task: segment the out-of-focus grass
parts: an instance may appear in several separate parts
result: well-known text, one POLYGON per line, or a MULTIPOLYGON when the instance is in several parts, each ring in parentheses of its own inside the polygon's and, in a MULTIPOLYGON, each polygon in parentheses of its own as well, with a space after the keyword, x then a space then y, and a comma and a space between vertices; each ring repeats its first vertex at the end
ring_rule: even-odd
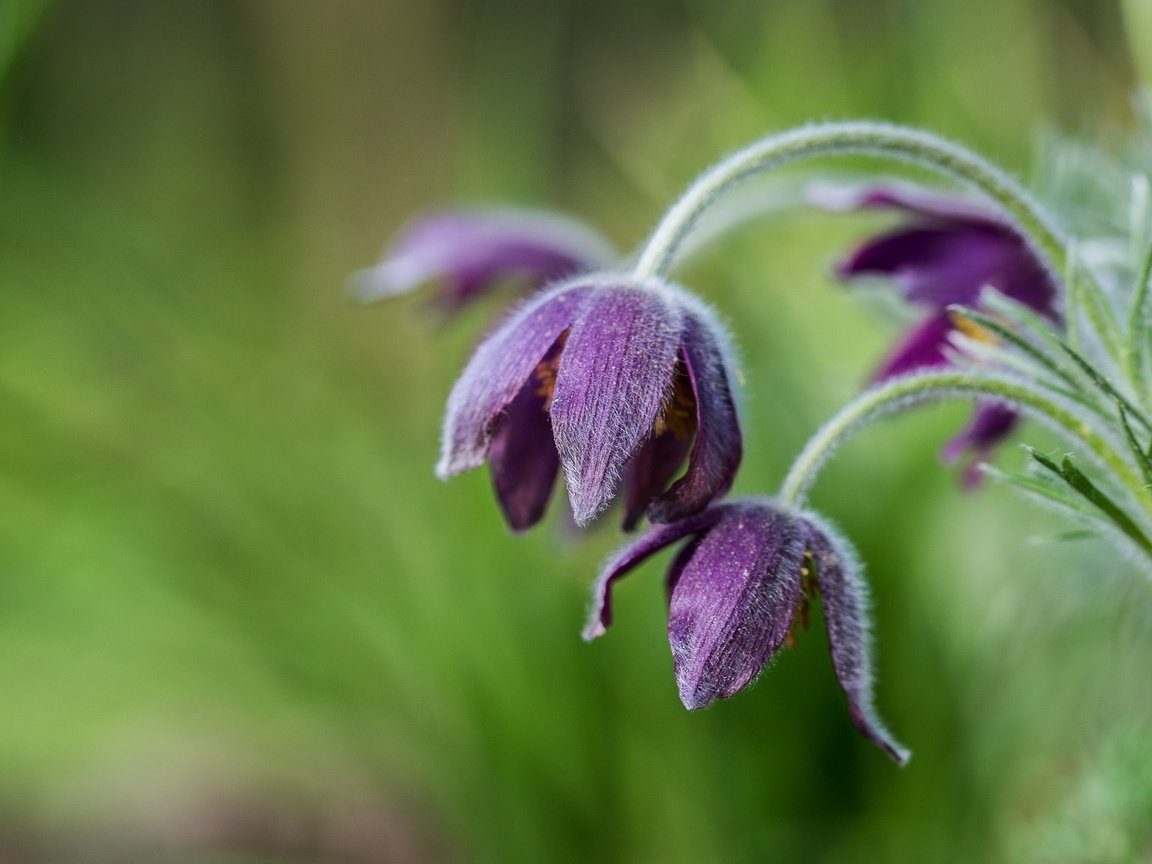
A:
MULTIPOLYGON (((628 244, 641 237, 673 192, 714 156, 769 128, 845 113, 930 123, 1022 166, 1034 128, 1052 114, 1079 119, 1120 115, 1126 94, 1113 16, 1059 4, 941 3, 628 4, 457 7, 451 4, 117 3, 59 3, 7 87, 0 229, 0 649, 0 843, 33 860, 154 860, 159 849, 289 860, 660 861, 966 861, 1001 848, 1045 861, 1048 813, 1093 814, 1074 803, 1099 770, 1119 799, 1143 774, 1109 771, 1107 739, 1150 716, 1139 673, 1149 646, 1146 599, 1130 574, 1099 574, 1092 551, 1024 547, 1050 524, 995 489, 960 498, 933 452, 965 415, 947 408, 874 429, 847 449, 820 484, 816 502, 858 542, 875 585, 881 709, 917 757, 900 773, 853 732, 831 672, 820 622, 747 694, 695 716, 674 698, 657 565, 622 584, 613 632, 592 647, 577 638, 594 567, 619 539, 611 524, 574 543, 556 521, 518 539, 503 529, 482 471, 442 485, 431 476, 442 399, 494 305, 438 331, 420 313, 418 299, 365 310, 347 306, 340 283, 410 211, 453 197, 513 196, 577 208, 628 244)), ((806 436, 856 388, 896 327, 862 298, 829 287, 824 267, 866 224, 808 215, 751 229, 683 274, 733 321, 744 359, 748 453, 739 491, 769 492, 806 436)), ((1137 816, 1117 822, 1142 844, 1137 816)))

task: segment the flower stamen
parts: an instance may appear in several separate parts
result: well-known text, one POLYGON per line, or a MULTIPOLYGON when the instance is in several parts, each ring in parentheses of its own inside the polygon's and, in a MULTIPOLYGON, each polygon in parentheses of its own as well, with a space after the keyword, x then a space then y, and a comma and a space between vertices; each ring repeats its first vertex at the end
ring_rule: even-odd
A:
POLYGON ((564 330, 561 334, 547 355, 538 363, 533 372, 536 383, 535 394, 542 399, 543 411, 546 413, 550 411, 553 400, 559 361, 568 336, 568 331, 564 330))
POLYGON ((697 402, 685 364, 682 359, 677 362, 670 398, 656 418, 653 425, 653 435, 658 436, 668 432, 680 439, 687 439, 695 435, 697 424, 697 402))

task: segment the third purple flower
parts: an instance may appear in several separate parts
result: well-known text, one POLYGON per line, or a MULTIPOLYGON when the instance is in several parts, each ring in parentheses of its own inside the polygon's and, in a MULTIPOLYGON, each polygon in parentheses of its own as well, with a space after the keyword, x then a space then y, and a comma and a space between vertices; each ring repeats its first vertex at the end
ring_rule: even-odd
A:
MULTIPOLYGON (((874 374, 875 382, 918 370, 949 365, 946 352, 953 327, 946 308, 954 303, 978 309, 981 292, 986 286, 1030 307, 1058 326, 1061 320, 1056 286, 1016 231, 992 211, 965 200, 897 187, 875 187, 849 191, 822 189, 814 194, 815 201, 833 209, 894 209, 910 217, 908 223, 870 238, 851 252, 837 267, 839 277, 849 279, 867 276, 892 277, 908 301, 925 309, 927 314, 905 334, 874 374)), ((967 451, 972 454, 964 475, 966 485, 976 485, 980 476, 978 466, 1013 429, 1018 415, 999 404, 979 404, 967 428, 945 445, 942 454, 949 462, 967 451)))

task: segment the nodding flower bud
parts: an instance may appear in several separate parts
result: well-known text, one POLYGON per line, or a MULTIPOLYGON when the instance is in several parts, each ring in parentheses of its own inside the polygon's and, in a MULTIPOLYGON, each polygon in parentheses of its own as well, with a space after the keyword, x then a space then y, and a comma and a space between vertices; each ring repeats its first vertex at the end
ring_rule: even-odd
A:
POLYGON ((592 613, 583 636, 590 640, 603 634, 611 620, 611 585, 660 549, 687 539, 669 567, 666 584, 669 595, 668 631, 680 699, 692 711, 729 697, 748 686, 782 647, 790 644, 798 627, 807 627, 808 602, 820 595, 836 677, 848 700, 850 715, 859 731, 901 765, 911 754, 890 735, 873 706, 866 591, 856 553, 837 531, 815 514, 793 514, 764 499, 723 503, 682 521, 652 527, 649 532, 621 550, 603 569, 595 589, 592 613))
POLYGON ((410 292, 427 282, 440 283, 433 304, 445 313, 453 313, 505 283, 515 283, 528 293, 556 280, 607 266, 618 257, 611 244, 592 228, 573 219, 556 214, 530 210, 443 210, 420 217, 402 230, 378 264, 353 275, 350 285, 354 297, 364 303, 410 292))
MULTIPOLYGON (((955 325, 946 309, 955 304, 978 309, 982 289, 989 287, 1032 308, 1056 324, 1060 322, 1057 288, 1020 234, 992 210, 969 201, 902 187, 876 187, 842 190, 820 187, 811 195, 816 202, 833 209, 894 209, 911 217, 907 223, 863 242, 838 265, 837 274, 845 280, 874 275, 894 279, 909 302, 927 309, 927 314, 904 335, 873 375, 876 382, 919 370, 951 365, 947 352, 955 325)), ((964 474, 965 485, 974 486, 980 481, 979 463, 989 459, 996 446, 1014 430, 1018 415, 996 403, 980 403, 967 427, 943 447, 942 457, 951 462, 967 451, 972 454, 964 474)))
POLYGON ((488 461, 497 496, 509 525, 516 531, 530 527, 542 517, 558 472, 563 470, 576 523, 585 524, 611 503, 619 484, 627 486, 625 522, 631 528, 644 512, 654 521, 670 521, 696 513, 729 490, 742 456, 742 440, 730 383, 732 377, 724 332, 705 305, 682 289, 662 282, 639 283, 625 276, 584 276, 546 290, 517 309, 480 345, 450 394, 445 415, 442 458, 437 471, 444 478, 488 461), (686 472, 673 481, 686 460, 686 472))

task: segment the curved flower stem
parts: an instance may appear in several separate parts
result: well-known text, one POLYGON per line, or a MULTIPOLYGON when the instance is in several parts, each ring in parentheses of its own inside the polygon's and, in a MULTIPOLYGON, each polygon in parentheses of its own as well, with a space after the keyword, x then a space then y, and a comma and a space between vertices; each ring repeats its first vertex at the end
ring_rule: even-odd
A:
POLYGON ((825 424, 810 440, 794 463, 781 487, 778 500, 787 505, 803 508, 808 493, 822 467, 840 446, 864 425, 881 416, 913 405, 945 398, 978 396, 1005 403, 1044 422, 1051 427, 1084 444, 1101 464, 1139 500, 1148 503, 1148 493, 1140 476, 1107 439, 1102 437, 1071 409, 1023 384, 1009 379, 954 371, 922 373, 892 380, 860 395, 825 424))
POLYGON ((698 219, 718 198, 753 174, 805 159, 833 155, 869 155, 913 163, 958 180, 983 192, 1001 207, 1017 229, 1028 240, 1057 282, 1065 275, 1068 259, 1065 238, 1035 200, 1010 176, 975 153, 932 134, 903 126, 861 121, 806 125, 764 138, 718 162, 698 178, 662 218, 641 253, 634 272, 639 279, 666 276, 684 240, 698 219))

